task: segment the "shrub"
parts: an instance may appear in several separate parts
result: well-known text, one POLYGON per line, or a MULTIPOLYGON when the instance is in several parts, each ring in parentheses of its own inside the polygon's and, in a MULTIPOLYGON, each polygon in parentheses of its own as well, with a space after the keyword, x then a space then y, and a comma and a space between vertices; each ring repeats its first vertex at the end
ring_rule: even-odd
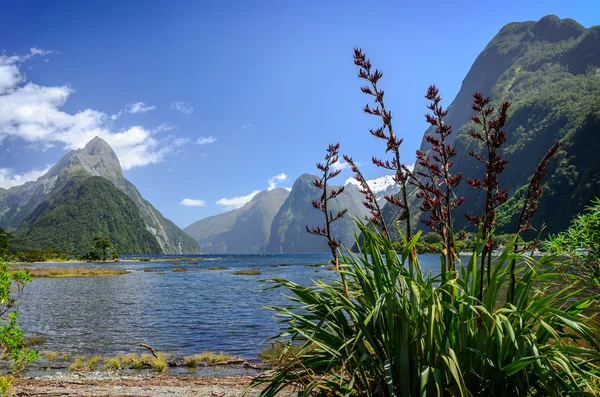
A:
MULTIPOLYGON (((0 260, 0 358, 9 359, 12 364, 12 371, 17 372, 24 368, 26 364, 30 363, 38 359, 38 353, 28 348, 26 342, 23 332, 18 326, 17 321, 18 317, 17 304, 23 293, 25 285, 32 281, 28 272, 23 270, 11 272, 8 264, 0 260)), ((3 382, 9 382, 13 378, 8 377, 4 377, 3 382)))
POLYGON ((568 230, 555 236, 551 236, 545 246, 549 251, 567 256, 568 260, 566 266, 574 266, 577 271, 587 280, 588 284, 600 291, 600 198, 595 198, 587 209, 586 213, 578 215, 573 221, 568 230))

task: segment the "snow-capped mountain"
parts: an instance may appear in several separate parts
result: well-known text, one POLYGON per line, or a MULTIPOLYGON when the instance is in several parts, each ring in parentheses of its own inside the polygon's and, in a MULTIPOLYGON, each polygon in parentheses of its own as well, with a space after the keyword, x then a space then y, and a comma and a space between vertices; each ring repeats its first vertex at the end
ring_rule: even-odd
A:
MULTIPOLYGON (((387 175, 381 177, 370 180, 367 180, 367 183, 376 197, 378 201, 384 200, 384 196, 391 196, 399 192, 399 186, 393 179, 393 175, 387 175)), ((352 177, 346 180, 346 184, 353 184, 359 186, 359 182, 352 177)))

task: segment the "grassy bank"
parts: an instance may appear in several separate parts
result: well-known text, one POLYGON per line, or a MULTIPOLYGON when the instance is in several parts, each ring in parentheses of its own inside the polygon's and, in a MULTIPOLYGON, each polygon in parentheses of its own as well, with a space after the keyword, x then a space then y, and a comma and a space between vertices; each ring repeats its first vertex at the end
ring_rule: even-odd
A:
POLYGON ((38 278, 83 277, 113 276, 131 273, 129 271, 120 269, 94 268, 72 267, 64 268, 27 268, 15 269, 12 271, 22 270, 26 270, 30 273, 31 277, 38 278))

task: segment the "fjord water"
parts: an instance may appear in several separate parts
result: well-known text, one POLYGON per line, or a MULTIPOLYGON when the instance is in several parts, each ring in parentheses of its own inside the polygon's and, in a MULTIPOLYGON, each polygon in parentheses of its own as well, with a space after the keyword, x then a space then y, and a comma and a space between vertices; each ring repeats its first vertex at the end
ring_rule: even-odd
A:
MULTIPOLYGON (((207 350, 221 351, 252 360, 257 358, 260 351, 269 345, 268 338, 276 334, 279 328, 275 313, 264 306, 280 306, 287 303, 282 289, 269 290, 265 279, 281 277, 306 285, 317 279, 333 279, 337 274, 322 267, 307 266, 325 262, 331 257, 320 254, 297 254, 293 255, 203 255, 204 260, 191 264, 186 261, 173 264, 183 256, 171 255, 149 262, 125 259, 118 263, 88 265, 130 270, 130 274, 106 277, 50 278, 35 278, 27 288, 20 310, 19 322, 27 334, 42 334, 47 340, 40 350, 62 351, 78 355, 109 355, 145 351, 138 345, 145 342, 159 351, 188 355, 207 350), (257 267, 261 275, 234 275, 233 271, 253 269, 257 267), (188 272, 172 272, 176 267, 184 267, 188 272), (228 267, 222 270, 206 270, 211 267, 228 267)), ((439 264, 438 255, 420 255, 423 270, 436 271, 439 264)), ((81 264, 61 264, 65 266, 81 266, 81 264)))

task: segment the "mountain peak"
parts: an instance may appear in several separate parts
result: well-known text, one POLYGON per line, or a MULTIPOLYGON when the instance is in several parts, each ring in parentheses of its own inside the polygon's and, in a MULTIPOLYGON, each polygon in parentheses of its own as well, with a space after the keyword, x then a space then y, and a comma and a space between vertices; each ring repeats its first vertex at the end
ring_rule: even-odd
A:
POLYGON ((112 148, 110 146, 106 141, 101 138, 97 136, 94 137, 94 138, 87 143, 83 149, 85 151, 89 153, 94 152, 108 151, 112 152, 112 148))

